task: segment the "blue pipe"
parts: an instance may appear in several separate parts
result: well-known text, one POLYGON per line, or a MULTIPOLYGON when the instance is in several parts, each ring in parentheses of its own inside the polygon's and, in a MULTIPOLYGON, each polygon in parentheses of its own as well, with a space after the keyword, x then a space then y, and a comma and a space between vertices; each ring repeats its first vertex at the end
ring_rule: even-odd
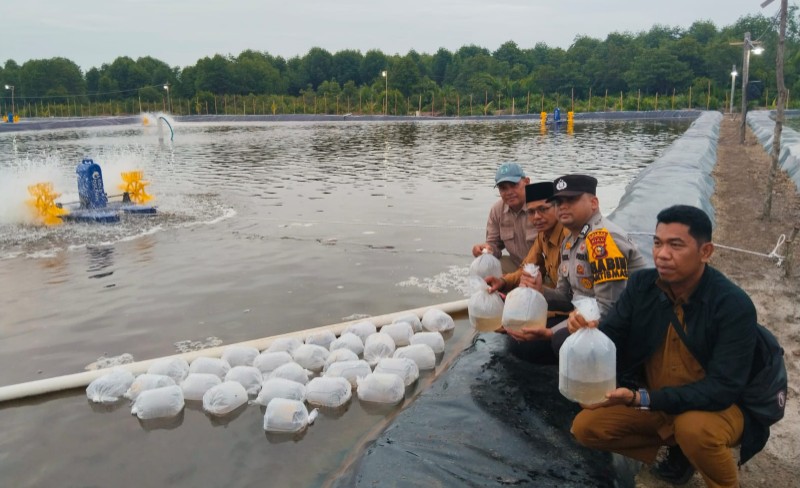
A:
POLYGON ((170 140, 173 141, 174 139, 174 132, 172 127, 171 126, 171 125, 165 117, 161 116, 159 116, 159 119, 164 121, 168 126, 169 127, 171 132, 171 136, 170 140))

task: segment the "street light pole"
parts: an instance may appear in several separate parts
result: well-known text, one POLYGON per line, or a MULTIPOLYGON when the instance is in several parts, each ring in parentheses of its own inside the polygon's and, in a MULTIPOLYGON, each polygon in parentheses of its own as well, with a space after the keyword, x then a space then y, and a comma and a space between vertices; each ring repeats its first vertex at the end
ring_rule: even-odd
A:
POLYGON ((742 87, 742 105, 741 116, 742 118, 740 128, 740 144, 744 144, 745 140, 746 121, 747 109, 747 87, 749 71, 749 63, 751 44, 751 36, 750 32, 746 32, 744 36, 743 53, 743 64, 742 87))
POLYGON ((6 84, 5 87, 6 89, 10 89, 11 91, 12 111, 12 119, 8 122, 13 122, 13 115, 15 114, 14 90, 15 89, 14 85, 10 85, 6 84))
POLYGON ((384 115, 388 115, 388 71, 384 70, 381 74, 385 79, 385 96, 384 111, 384 115))
POLYGON ((735 79, 738 73, 737 73, 736 69, 736 65, 734 64, 732 68, 731 75, 732 79, 731 88, 731 93, 730 106, 729 113, 732 114, 733 112, 734 101, 735 87, 735 79))
POLYGON ((163 87, 166 91, 168 100, 167 101, 167 105, 168 113, 171 113, 171 106, 170 91, 170 87, 169 83, 167 83, 163 85, 163 87))

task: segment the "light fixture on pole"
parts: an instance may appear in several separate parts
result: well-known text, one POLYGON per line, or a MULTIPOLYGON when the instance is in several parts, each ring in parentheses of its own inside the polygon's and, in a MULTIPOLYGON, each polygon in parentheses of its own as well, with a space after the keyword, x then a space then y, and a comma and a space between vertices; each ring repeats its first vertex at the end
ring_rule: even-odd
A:
POLYGON ((735 87, 735 79, 737 75, 736 65, 734 64, 732 68, 731 75, 732 79, 731 88, 731 93, 730 106, 729 113, 732 114, 733 112, 734 101, 735 87))
POLYGON ((167 93, 167 107, 168 113, 171 113, 171 106, 170 91, 170 87, 169 83, 167 83, 163 85, 163 87, 167 93))
POLYGON ((747 89, 749 73, 749 63, 751 50, 756 55, 763 53, 764 49, 757 41, 752 41, 750 32, 745 32, 743 43, 729 43, 733 45, 743 44, 743 60, 742 83, 742 106, 741 117, 742 117, 739 134, 740 144, 744 144, 746 127, 747 103, 747 89))
POLYGON ((385 79, 385 96, 384 111, 384 115, 388 115, 388 71, 385 70, 381 72, 381 74, 385 79))
POLYGON ((10 122, 14 121, 13 120, 13 116, 15 113, 14 91, 15 88, 14 85, 10 85, 6 84, 5 89, 9 90, 10 88, 11 92, 12 110, 12 119, 8 121, 10 122))

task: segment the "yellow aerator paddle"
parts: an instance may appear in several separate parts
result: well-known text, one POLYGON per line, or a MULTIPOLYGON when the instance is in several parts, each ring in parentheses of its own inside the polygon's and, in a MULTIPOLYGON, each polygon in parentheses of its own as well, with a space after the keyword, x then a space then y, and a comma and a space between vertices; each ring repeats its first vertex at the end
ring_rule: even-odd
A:
POLYGON ((30 206, 34 209, 38 218, 46 225, 58 225, 62 223, 60 216, 70 213, 68 211, 56 205, 55 200, 60 194, 54 192, 52 183, 39 183, 28 186, 28 191, 33 198, 27 201, 30 206))
POLYGON ((145 187, 150 183, 143 180, 143 171, 137 170, 138 171, 122 172, 121 176, 124 182, 118 187, 128 194, 132 202, 139 204, 143 204, 155 198, 145 192, 145 187))

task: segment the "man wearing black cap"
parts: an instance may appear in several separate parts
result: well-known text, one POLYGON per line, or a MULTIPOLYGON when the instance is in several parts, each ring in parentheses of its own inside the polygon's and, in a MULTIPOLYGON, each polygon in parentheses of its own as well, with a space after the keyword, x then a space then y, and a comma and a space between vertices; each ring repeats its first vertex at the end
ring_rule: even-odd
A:
MULTIPOLYGON (((554 193, 548 201, 554 201, 559 222, 571 233, 563 242, 561 250, 561 261, 557 286, 552 290, 542 287, 540 277, 532 286, 543 293, 548 302, 572 300, 578 297, 594 297, 600 307, 601 317, 605 316, 625 289, 629 273, 647 267, 647 263, 625 231, 603 217, 599 210, 599 201, 596 195, 597 179, 586 175, 566 175, 554 180, 554 193)), ((522 329, 521 333, 530 339, 550 339, 555 352, 569 335, 566 320, 551 328, 531 330, 522 329)))
POLYGON ((474 245, 472 249, 473 256, 478 257, 485 248, 500 260, 502 250, 507 249, 510 260, 501 259, 504 272, 509 272, 518 268, 526 256, 536 236, 536 231, 526 217, 525 208, 525 186, 530 182, 520 165, 516 163, 508 162, 499 166, 496 172, 495 185, 499 191, 500 199, 491 207, 486 228, 486 242, 474 245))

